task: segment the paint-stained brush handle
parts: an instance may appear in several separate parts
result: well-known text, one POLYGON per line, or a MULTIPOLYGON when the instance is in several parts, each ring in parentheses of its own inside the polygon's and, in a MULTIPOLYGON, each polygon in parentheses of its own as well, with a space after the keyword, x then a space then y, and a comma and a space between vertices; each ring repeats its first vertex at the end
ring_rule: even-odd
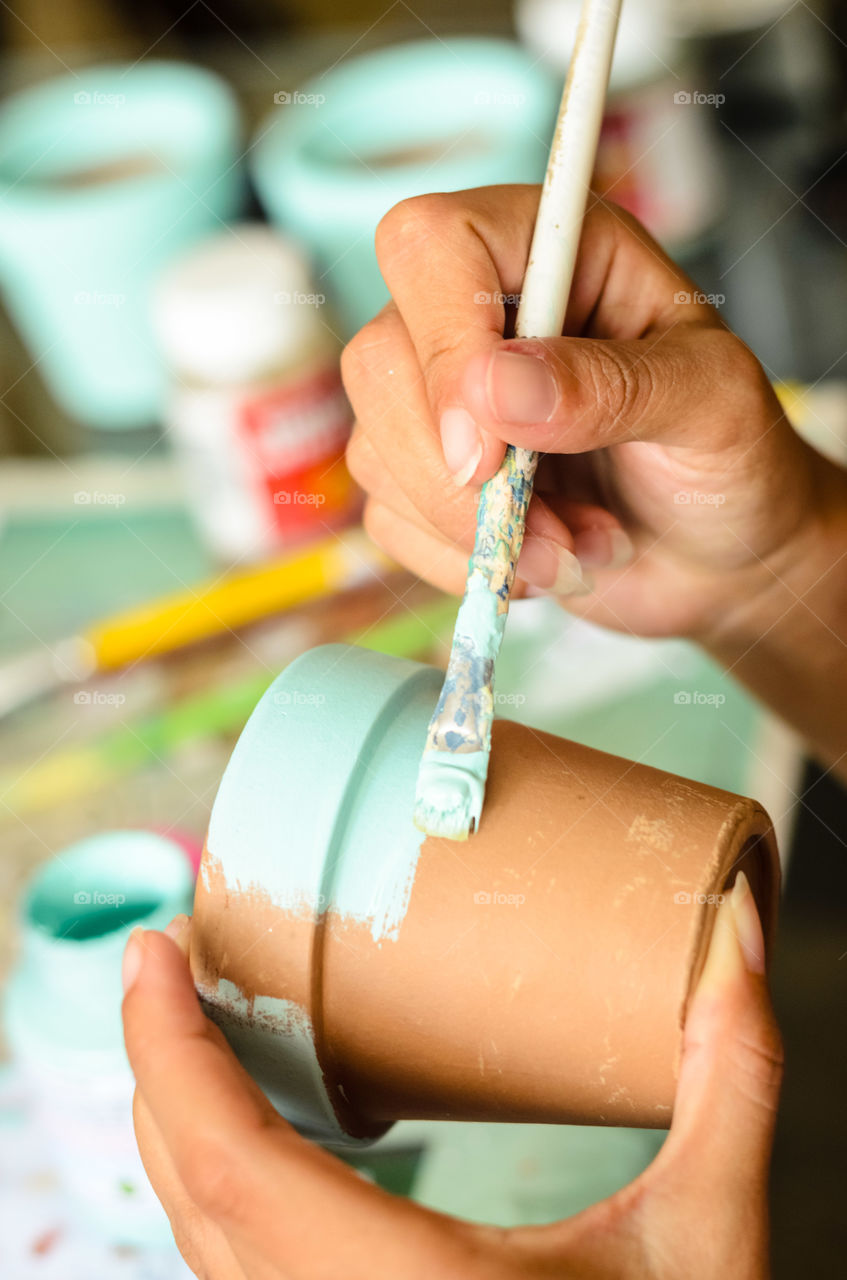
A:
MULTIPOLYGON (((481 489, 475 542, 464 599, 459 611, 444 686, 429 727, 418 779, 414 823, 430 835, 464 840, 479 825, 489 761, 493 708, 494 665, 501 644, 538 458, 537 452, 508 446, 501 469, 481 489)), ((578 31, 548 163, 516 321, 516 337, 557 337, 562 333, 603 114, 621 0, 584 0, 578 31)))

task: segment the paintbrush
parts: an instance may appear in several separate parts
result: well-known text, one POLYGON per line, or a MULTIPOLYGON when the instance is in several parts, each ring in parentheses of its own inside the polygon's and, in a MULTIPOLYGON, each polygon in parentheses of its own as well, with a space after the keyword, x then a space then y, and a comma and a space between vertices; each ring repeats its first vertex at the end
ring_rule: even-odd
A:
MULTIPOLYGON (((428 835, 462 840, 479 825, 489 761, 494 699, 493 688, 494 664, 501 644, 538 458, 537 452, 509 445, 499 471, 481 488, 475 540, 464 597, 459 611, 443 688, 430 723, 418 776, 414 823, 428 835)), ((537 338, 561 336, 600 130, 621 0, 583 0, 580 21, 548 162, 516 320, 515 337, 537 338)))

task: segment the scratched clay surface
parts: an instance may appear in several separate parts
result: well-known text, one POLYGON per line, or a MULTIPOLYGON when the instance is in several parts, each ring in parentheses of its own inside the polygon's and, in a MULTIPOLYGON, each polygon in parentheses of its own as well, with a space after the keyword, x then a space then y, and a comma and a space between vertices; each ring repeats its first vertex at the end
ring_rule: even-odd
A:
MULTIPOLYGON (((766 815, 753 802, 506 722, 497 721, 484 825, 464 844, 427 838, 421 850, 406 914, 394 936, 376 940, 367 923, 342 916, 329 901, 316 923, 307 906, 295 913, 275 906, 261 885, 228 890, 220 863, 238 859, 238 849, 209 849, 197 893, 192 944, 193 971, 208 995, 223 978, 244 995, 247 1012, 260 999, 265 1024, 274 1000, 303 1012, 298 1033, 308 1027, 333 1104, 348 1131, 364 1134, 397 1117, 579 1122, 661 1127, 669 1123, 682 1021, 689 988, 702 963, 716 908, 697 897, 718 894, 740 864, 747 871, 771 938, 778 890, 778 866, 766 815)), ((280 832, 280 858, 295 857, 280 832)))

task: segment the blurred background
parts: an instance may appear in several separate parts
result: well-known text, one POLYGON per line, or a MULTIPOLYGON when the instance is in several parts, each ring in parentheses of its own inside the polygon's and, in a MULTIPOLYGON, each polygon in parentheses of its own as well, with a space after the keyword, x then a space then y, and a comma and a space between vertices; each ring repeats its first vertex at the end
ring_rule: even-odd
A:
MULTIPOLYGON (((5 988, 5 1066, 0 1082, 0 1257, 10 1278, 187 1275, 133 1156, 113 965, 134 920, 165 920, 186 904, 217 783, 245 717, 277 671, 306 646, 340 638, 422 660, 445 661, 456 604, 386 562, 357 527, 361 502, 342 460, 351 419, 337 373, 340 347, 387 299, 372 249, 375 223, 399 198, 426 191, 540 179, 577 20, 573 0, 364 2, 238 0, 130 6, 115 0, 22 1, 0 13, 4 91, 0 116, 0 960, 5 988)), ((839 4, 776 0, 626 0, 594 185, 637 214, 761 358, 797 428, 842 462, 847 454, 847 16, 839 4)), ((845 808, 843 790, 808 761, 790 733, 688 644, 603 634, 539 600, 514 607, 497 681, 508 715, 592 745, 759 798, 775 818, 787 877, 774 987, 789 1057, 773 1176, 775 1275, 837 1275, 845 1249, 844 1191, 845 808)), ((469 1125, 402 1125, 358 1162, 366 1175, 447 1211, 502 1224, 549 1221, 606 1195, 648 1163, 661 1137, 637 1131, 469 1125)))

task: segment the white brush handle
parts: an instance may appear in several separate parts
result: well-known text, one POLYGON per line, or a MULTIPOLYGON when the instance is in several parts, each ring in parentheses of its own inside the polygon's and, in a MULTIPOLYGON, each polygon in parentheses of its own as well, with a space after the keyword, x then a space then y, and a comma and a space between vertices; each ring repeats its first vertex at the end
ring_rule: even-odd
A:
MULTIPOLYGON (((479 826, 491 745, 494 664, 500 647, 520 551, 538 456, 534 451, 508 445, 501 468, 482 488, 473 550, 464 599, 458 613, 450 658, 441 694, 430 723, 418 778, 415 814, 416 824, 427 834, 463 840, 479 826)), ((556 337, 562 333, 601 124, 621 0, 584 0, 575 46, 549 158, 516 321, 517 337, 556 337)))
POLYGON ((621 0, 584 0, 574 49, 545 176, 516 321, 516 337, 561 337, 599 138, 621 4, 621 0))

